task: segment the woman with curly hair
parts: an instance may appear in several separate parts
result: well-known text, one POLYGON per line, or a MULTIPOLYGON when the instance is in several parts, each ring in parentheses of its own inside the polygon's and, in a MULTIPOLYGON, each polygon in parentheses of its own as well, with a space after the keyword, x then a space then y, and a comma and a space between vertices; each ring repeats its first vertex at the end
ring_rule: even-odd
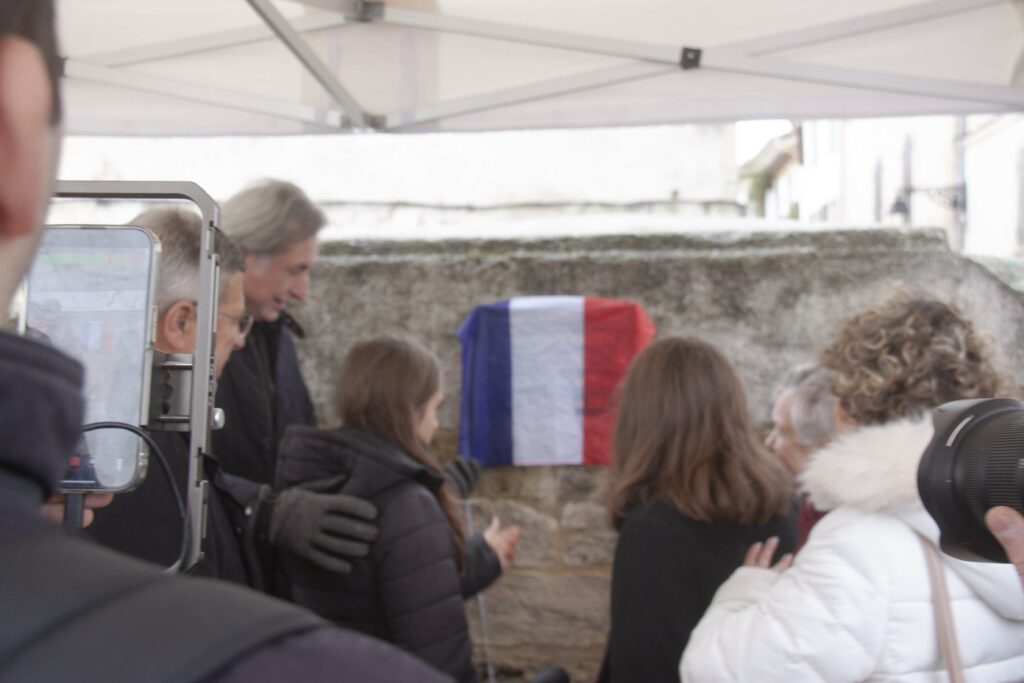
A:
MULTIPOLYGON (((835 372, 837 440, 811 456, 799 480, 816 508, 830 511, 816 526, 790 569, 772 565, 764 550, 751 548, 744 565, 724 583, 692 637, 679 666, 682 681, 943 681, 948 679, 938 643, 924 543, 938 546, 938 529, 919 501, 916 484, 917 463, 933 435, 930 410, 951 400, 994 396, 1002 386, 978 331, 955 308, 936 300, 903 294, 850 318, 822 356, 822 365, 835 372)), ((1014 681, 1024 676, 1024 598, 1012 566, 962 562, 941 554, 963 669, 968 681, 1014 681)))
POLYGON ((613 481, 608 505, 612 526, 619 531, 612 578, 611 630, 600 682, 678 683, 678 662, 692 630, 710 602, 715 590, 742 562, 746 549, 753 543, 773 538, 779 554, 793 551, 797 538, 790 478, 779 461, 762 447, 752 425, 742 384, 728 360, 710 344, 695 338, 668 337, 650 345, 633 360, 621 389, 613 443, 613 481))

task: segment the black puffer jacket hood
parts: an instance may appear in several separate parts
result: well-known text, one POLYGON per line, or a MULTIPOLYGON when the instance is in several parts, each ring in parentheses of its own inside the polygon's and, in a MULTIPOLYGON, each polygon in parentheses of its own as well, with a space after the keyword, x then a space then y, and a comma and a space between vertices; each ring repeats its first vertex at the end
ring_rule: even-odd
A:
POLYGON ((350 429, 326 431, 295 424, 286 430, 278 456, 277 485, 281 488, 318 482, 318 488, 362 497, 377 506, 379 533, 367 557, 355 560, 351 575, 334 574, 296 557, 285 557, 294 600, 336 623, 394 643, 463 683, 475 683, 478 679, 472 663, 471 649, 451 528, 434 494, 445 480, 389 441, 350 429))
POLYGON ((281 488, 326 480, 337 479, 343 483, 345 493, 364 498, 377 497, 396 487, 415 482, 436 493, 445 480, 391 442, 370 434, 350 429, 323 430, 296 424, 286 430, 280 449, 276 487, 281 488))

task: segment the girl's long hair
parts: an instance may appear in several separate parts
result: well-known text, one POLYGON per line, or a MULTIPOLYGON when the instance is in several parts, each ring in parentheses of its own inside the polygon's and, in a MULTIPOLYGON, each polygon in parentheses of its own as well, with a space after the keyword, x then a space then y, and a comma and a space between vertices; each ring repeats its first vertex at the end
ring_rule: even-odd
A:
MULTIPOLYGON (((375 435, 394 443, 436 475, 445 478, 440 463, 427 444, 417 436, 415 427, 429 400, 441 387, 440 363, 431 352, 412 340, 387 336, 356 342, 345 356, 337 383, 336 406, 343 426, 375 435)), ((447 482, 434 493, 451 527, 457 565, 461 573, 463 566, 464 534, 456 514, 457 507, 447 482)))
POLYGON ((742 384, 726 358, 711 345, 698 339, 674 337, 652 343, 634 359, 621 388, 613 445, 613 481, 609 498, 609 516, 613 527, 619 529, 634 508, 658 497, 667 497, 682 515, 703 521, 728 521, 743 525, 761 524, 786 511, 792 501, 791 481, 781 464, 762 447, 753 429, 742 384))

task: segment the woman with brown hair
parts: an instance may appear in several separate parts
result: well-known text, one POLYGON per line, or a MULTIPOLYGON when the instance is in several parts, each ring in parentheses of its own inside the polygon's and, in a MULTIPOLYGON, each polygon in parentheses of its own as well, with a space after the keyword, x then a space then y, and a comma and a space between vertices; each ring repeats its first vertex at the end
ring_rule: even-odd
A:
POLYGON ((937 552, 938 529, 919 501, 916 484, 918 463, 933 434, 930 410, 952 400, 999 395, 1002 385, 979 333, 955 308, 937 300, 903 293, 850 318, 822 357, 822 365, 835 372, 837 439, 811 456, 800 478, 814 508, 831 511, 815 526, 791 568, 775 566, 755 548, 746 562, 721 588, 694 633, 680 665, 682 681, 840 682, 881 681, 931 682, 948 680, 936 628, 935 606, 927 562, 934 555, 948 590, 948 601, 966 681, 1019 681, 1024 670, 1024 599, 1012 566, 962 562, 937 552))
POLYGON ((622 385, 613 445, 614 457, 609 509, 612 526, 620 532, 614 560, 611 607, 611 629, 601 681, 678 682, 678 662, 689 637, 719 585, 739 566, 750 544, 767 540, 783 554, 793 550, 796 538, 789 478, 780 463, 763 449, 753 429, 742 384, 726 358, 709 344, 698 339, 673 337, 654 342, 635 358, 622 385))
MULTIPOLYGON (((285 557, 294 600, 332 621, 398 645, 462 683, 476 682, 461 585, 466 540, 456 514, 456 506, 437 459, 427 446, 438 426, 437 409, 443 399, 440 365, 432 353, 412 341, 391 337, 381 337, 354 344, 344 359, 337 387, 337 408, 343 427, 328 431, 300 425, 289 427, 282 441, 277 470, 278 487, 304 486, 326 492, 340 492, 366 499, 377 506, 379 535, 370 545, 369 556, 355 561, 351 574, 332 573, 297 556, 285 557)), ((503 532, 518 536, 516 527, 507 527, 503 532)), ((514 554, 515 539, 505 538, 514 554)), ((502 565, 512 557, 499 553, 502 565)))

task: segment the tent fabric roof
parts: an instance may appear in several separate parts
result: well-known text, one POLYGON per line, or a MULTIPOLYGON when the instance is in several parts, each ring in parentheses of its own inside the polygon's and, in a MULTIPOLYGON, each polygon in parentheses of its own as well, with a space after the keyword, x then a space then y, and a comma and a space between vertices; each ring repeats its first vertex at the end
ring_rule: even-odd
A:
POLYGON ((658 124, 767 118, 796 119, 1018 111, 1024 108, 1024 21, 1020 3, 1009 0, 772 0, 516 0, 409 0, 378 2, 351 0, 58 0, 62 46, 67 56, 68 129, 71 133, 110 135, 201 135, 317 133, 360 131, 465 131, 658 124))

